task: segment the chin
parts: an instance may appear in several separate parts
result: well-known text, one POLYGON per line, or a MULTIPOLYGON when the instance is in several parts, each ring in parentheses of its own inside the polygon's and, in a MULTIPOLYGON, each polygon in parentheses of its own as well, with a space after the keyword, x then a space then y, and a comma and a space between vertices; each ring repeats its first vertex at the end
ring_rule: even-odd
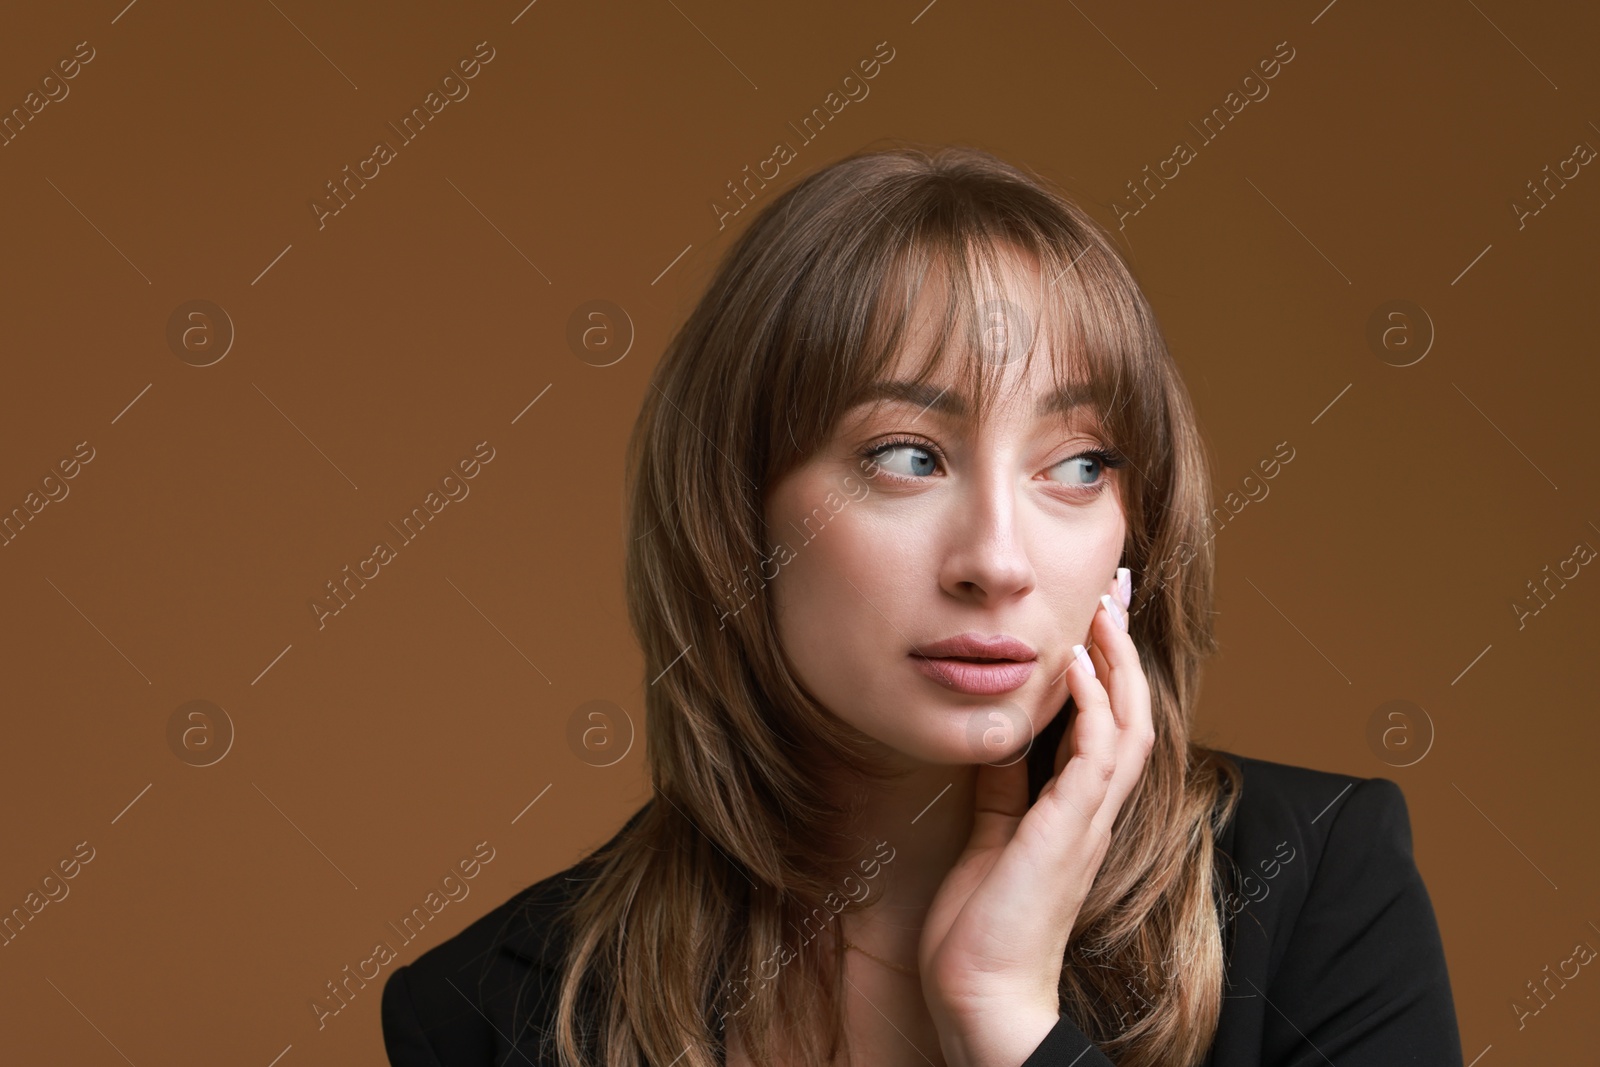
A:
POLYGON ((989 701, 979 705, 907 708, 904 713, 909 721, 923 721, 931 725, 943 718, 942 730, 879 739, 882 744, 904 759, 920 763, 953 767, 988 763, 1003 766, 1022 759, 1028 750, 1030 736, 1036 737, 1041 727, 1020 705, 1002 701, 989 701), (996 730, 1005 731, 999 736, 1016 739, 1003 748, 993 743, 996 730))

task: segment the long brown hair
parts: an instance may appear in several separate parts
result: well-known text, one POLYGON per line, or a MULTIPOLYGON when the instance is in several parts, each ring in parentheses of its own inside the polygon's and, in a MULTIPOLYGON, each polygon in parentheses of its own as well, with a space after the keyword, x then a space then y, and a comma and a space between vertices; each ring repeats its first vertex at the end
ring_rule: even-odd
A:
MULTIPOLYGON (((1238 798, 1239 769, 1189 736, 1201 661, 1214 652, 1208 462, 1188 396, 1151 309, 1104 229, 1051 183, 971 147, 897 148, 859 153, 820 169, 773 199, 738 236, 656 368, 629 443, 626 584, 629 615, 645 659, 647 758, 655 795, 609 847, 590 856, 583 890, 567 913, 567 945, 552 1036, 564 1065, 709 1067, 725 1054, 730 1019, 750 1060, 822 1067, 843 1048, 843 953, 808 949, 805 935, 840 911, 837 889, 858 864, 839 832, 853 810, 851 785, 879 777, 857 735, 814 700, 788 668, 764 591, 771 546, 763 522, 764 491, 828 440, 839 416, 893 365, 915 297, 931 284, 945 296, 937 343, 918 380, 954 365, 983 409, 998 361, 983 332, 1001 325, 1031 360, 1048 333, 1057 382, 1086 390, 1105 437, 1131 464, 1123 495, 1128 528, 1123 560, 1136 582, 1131 632, 1150 683, 1157 742, 1138 786, 1119 812, 1112 843, 1073 928, 1060 984, 1061 1009, 1123 1067, 1192 1067, 1211 1045, 1221 1004, 1225 952, 1217 904, 1224 882, 1212 849, 1238 798), (1005 285, 1001 252, 1030 252, 1048 281, 1028 296, 1041 309, 1032 317, 974 287, 971 267, 1005 285)), ((1068 720, 1071 701, 1028 750, 1030 796, 1037 798, 1068 720)))

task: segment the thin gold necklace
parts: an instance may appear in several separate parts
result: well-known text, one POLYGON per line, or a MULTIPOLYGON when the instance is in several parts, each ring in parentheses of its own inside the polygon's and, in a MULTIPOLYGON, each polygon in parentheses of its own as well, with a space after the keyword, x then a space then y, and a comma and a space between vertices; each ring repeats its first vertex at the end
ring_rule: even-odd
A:
POLYGON ((896 971, 914 977, 920 973, 914 968, 909 968, 878 956, 852 942, 846 937, 843 942, 847 948, 852 948, 896 971))

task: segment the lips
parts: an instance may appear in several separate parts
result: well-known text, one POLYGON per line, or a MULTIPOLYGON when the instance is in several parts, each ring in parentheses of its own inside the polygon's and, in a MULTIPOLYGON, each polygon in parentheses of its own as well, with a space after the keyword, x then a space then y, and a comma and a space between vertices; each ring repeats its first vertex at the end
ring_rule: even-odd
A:
POLYGON ((1018 662, 1031 661, 1037 658, 1035 651, 1025 643, 1008 635, 990 637, 970 632, 915 647, 911 654, 932 658, 946 658, 992 660, 1005 660, 1018 662))
POLYGON ((1036 667, 1036 661, 997 661, 982 663, 956 659, 912 656, 913 665, 926 676, 942 686, 955 691, 977 695, 991 696, 1017 689, 1027 681, 1036 667))
POLYGON ((974 633, 967 633, 919 646, 910 653, 913 664, 920 672, 942 686, 956 691, 980 695, 993 695, 1014 690, 1026 682, 1037 665, 1037 654, 1029 645, 1007 635, 989 637, 974 633))

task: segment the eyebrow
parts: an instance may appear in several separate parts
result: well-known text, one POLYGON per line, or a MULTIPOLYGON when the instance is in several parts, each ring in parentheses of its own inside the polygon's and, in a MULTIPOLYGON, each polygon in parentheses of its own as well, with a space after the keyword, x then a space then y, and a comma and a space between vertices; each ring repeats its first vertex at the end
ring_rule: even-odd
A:
MULTIPOLYGON (((917 405, 924 411, 929 409, 961 418, 967 417, 970 409, 964 397, 929 384, 904 381, 877 381, 868 387, 863 397, 852 408, 880 399, 899 401, 917 405)), ((1081 387, 1069 386, 1055 390, 1041 399, 1035 409, 1036 418, 1069 411, 1089 403, 1086 391, 1081 387)))

